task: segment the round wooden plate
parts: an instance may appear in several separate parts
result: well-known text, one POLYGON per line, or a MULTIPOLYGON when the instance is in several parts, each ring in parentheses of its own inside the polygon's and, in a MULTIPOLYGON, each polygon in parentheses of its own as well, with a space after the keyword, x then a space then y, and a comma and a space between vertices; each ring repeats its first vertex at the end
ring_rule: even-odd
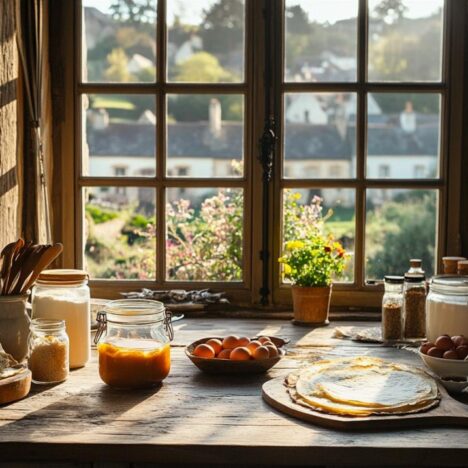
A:
POLYGON ((31 387, 31 377, 32 375, 30 369, 25 369, 24 371, 11 377, 6 378, 0 380, 0 405, 10 403, 18 400, 28 395, 31 387))
POLYGON ((270 380, 262 386, 262 395, 265 401, 276 409, 290 416, 315 424, 333 429, 346 430, 364 430, 398 428, 424 426, 468 426, 468 405, 460 402, 450 397, 444 388, 439 384, 441 400, 438 406, 425 412, 403 415, 392 415, 361 417, 347 417, 323 413, 301 406, 292 400, 284 384, 284 376, 270 380))
POLYGON ((265 372, 274 366, 286 353, 284 347, 289 341, 277 337, 269 336, 271 340, 278 348, 279 356, 267 359, 259 360, 237 361, 226 359, 220 359, 212 358, 212 359, 196 357, 192 353, 195 347, 199 344, 204 343, 210 339, 215 338, 222 340, 224 338, 218 337, 207 337, 196 341, 186 347, 185 352, 191 361, 202 371, 213 374, 256 374, 265 372))

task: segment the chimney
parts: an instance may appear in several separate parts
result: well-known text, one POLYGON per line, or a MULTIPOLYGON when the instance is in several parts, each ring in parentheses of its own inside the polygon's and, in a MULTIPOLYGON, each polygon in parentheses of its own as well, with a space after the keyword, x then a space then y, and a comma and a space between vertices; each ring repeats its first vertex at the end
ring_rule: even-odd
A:
POLYGON ((413 104, 410 100, 405 103, 405 109, 401 112, 400 117, 400 125, 402 129, 405 133, 414 133, 416 129, 416 115, 413 109, 413 104))
POLYGON ((209 127, 211 134, 215 136, 219 136, 221 132, 222 126, 222 113, 221 104, 219 100, 215 98, 211 98, 209 106, 209 127))
POLYGON ((95 130, 102 130, 108 127, 109 125, 109 116, 108 112, 104 109, 101 108, 94 112, 92 118, 92 125, 95 130))

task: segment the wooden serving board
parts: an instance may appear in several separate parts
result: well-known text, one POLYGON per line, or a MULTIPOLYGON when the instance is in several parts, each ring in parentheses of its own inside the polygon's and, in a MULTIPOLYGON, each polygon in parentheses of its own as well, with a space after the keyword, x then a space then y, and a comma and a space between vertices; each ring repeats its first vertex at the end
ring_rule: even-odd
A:
POLYGON ((0 405, 10 403, 18 400, 28 395, 31 387, 31 377, 32 375, 30 369, 26 369, 18 374, 11 377, 6 378, 0 380, 0 405))
POLYGON ((347 417, 328 414, 312 410, 293 402, 284 384, 284 376, 270 380, 262 386, 262 395, 265 401, 276 409, 288 415, 318 425, 334 429, 345 430, 358 430, 381 429, 428 426, 463 426, 468 427, 468 405, 460 402, 452 398, 440 384, 439 387, 441 399, 439 406, 424 412, 405 415, 357 417, 347 417))

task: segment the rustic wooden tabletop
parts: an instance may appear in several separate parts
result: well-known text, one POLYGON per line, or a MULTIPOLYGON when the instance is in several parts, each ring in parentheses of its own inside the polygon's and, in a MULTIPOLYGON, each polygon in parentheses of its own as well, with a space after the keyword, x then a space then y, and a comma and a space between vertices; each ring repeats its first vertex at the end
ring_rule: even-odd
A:
POLYGON ((323 428, 296 420, 273 409, 261 399, 261 385, 272 377, 283 376, 309 359, 319 356, 370 355, 421 365, 418 356, 414 352, 332 338, 335 326, 369 326, 374 324, 336 322, 327 327, 313 330, 293 326, 289 321, 244 319, 185 319, 175 324, 175 338, 172 349, 172 371, 162 386, 157 390, 123 391, 111 389, 101 382, 97 370, 96 354, 86 368, 73 371, 66 382, 51 388, 34 386, 28 398, 0 408, 0 467, 29 466, 41 466, 37 462, 59 462, 61 466, 106 466, 101 462, 119 462, 117 467, 197 463, 207 465, 234 464, 240 466, 259 464, 267 465, 452 466, 468 466, 468 430, 459 428, 432 428, 385 431, 343 432, 323 428), (184 347, 199 338, 227 334, 254 336, 258 334, 277 335, 291 340, 287 356, 266 374, 240 377, 211 376, 201 373, 184 355, 184 347))

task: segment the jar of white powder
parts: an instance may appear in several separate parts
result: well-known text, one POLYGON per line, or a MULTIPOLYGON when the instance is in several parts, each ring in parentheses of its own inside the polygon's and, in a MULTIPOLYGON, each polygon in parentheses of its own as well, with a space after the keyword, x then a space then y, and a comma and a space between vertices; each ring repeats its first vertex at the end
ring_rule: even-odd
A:
POLYGON ((90 291, 88 285, 88 276, 86 272, 79 270, 45 270, 40 274, 32 293, 32 318, 64 320, 69 338, 69 358, 70 368, 84 367, 90 357, 90 291))
POLYGON ((434 342, 437 337, 446 334, 450 336, 456 336, 461 335, 468 336, 468 276, 443 275, 433 277, 430 283, 430 291, 426 301, 426 334, 428 340, 434 342))

